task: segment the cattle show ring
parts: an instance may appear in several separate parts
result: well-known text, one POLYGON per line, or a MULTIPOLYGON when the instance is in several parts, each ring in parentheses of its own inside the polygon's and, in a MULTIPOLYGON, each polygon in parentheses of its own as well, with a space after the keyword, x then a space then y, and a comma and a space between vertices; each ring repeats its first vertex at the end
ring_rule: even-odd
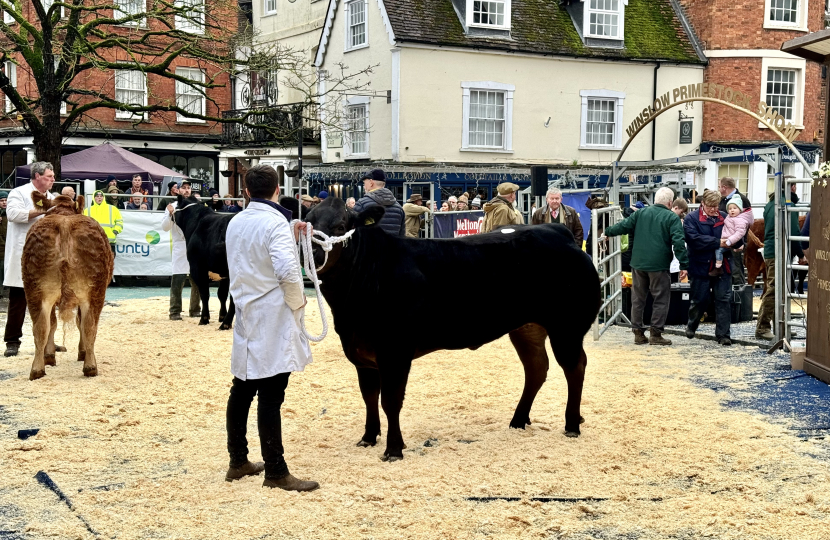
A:
MULTIPOLYGON (((319 489, 304 493, 262 488, 262 475, 225 482, 228 465, 226 419, 233 340, 234 304, 226 305, 228 260, 222 270, 209 261, 236 214, 212 213, 194 198, 178 198, 173 220, 186 234, 190 267, 204 303, 199 314, 170 321, 168 290, 172 235, 161 228, 165 210, 124 216, 135 225, 110 253, 102 228, 80 214, 93 203, 94 179, 79 199, 33 197, 50 212, 34 225, 23 252, 23 275, 30 307, 35 290, 42 307, 26 319, 19 355, 2 359, 0 375, 0 539, 80 538, 275 539, 355 538, 472 539, 551 538, 623 540, 723 538, 818 539, 830 537, 830 235, 830 173, 807 161, 792 143, 799 133, 771 108, 725 86, 706 83, 679 87, 649 104, 628 129, 629 143, 657 116, 694 100, 716 103, 764 123, 805 169, 801 179, 782 175, 783 149, 777 146, 754 152, 769 165, 774 188, 775 234, 775 281, 788 285, 796 271, 808 271, 808 294, 777 286, 772 341, 754 340, 753 283, 732 291, 736 310, 731 348, 716 344, 713 323, 705 319, 695 340, 684 337, 683 323, 668 323, 669 347, 633 345, 619 236, 576 249, 572 235, 557 225, 518 225, 454 239, 428 238, 403 240, 379 230, 383 211, 350 212, 341 198, 329 197, 305 216, 317 232, 294 247, 308 280, 302 324, 314 361, 291 377, 280 413, 286 462, 294 475, 319 481, 319 489), (795 183, 811 190, 810 205, 789 205, 786 197, 795 183), (794 263, 790 243, 810 241, 810 265, 794 263), (791 213, 813 215, 809 238, 792 229, 791 213), (136 286, 130 276, 151 276, 150 286, 136 286)), ((653 202, 659 188, 688 189, 678 180, 630 183, 630 175, 660 167, 683 175, 687 164, 739 155, 728 151, 644 162, 622 161, 627 143, 613 164, 610 180, 603 189, 562 189, 563 194, 606 202, 591 208, 585 235, 599 239, 635 199, 653 202)), ((261 460, 257 416, 252 409, 247 434, 251 461, 261 460)), ((677 284, 671 302, 688 301, 688 290, 677 284)))

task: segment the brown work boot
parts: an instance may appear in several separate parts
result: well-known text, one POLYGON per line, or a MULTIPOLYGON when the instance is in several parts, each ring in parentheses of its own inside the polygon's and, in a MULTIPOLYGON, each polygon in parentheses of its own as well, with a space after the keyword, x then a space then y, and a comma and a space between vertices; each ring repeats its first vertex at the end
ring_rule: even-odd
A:
POLYGON ((649 343, 649 339, 645 335, 643 329, 632 329, 634 336, 634 343, 637 345, 641 345, 649 343))
POLYGON ((672 344, 671 340, 666 339, 662 337, 662 332, 654 328, 650 328, 650 336, 648 339, 648 343, 652 345, 670 345, 672 344))
POLYGON ((289 491, 299 491, 297 492, 313 491, 319 487, 319 483, 314 481, 304 481, 293 477, 290 473, 280 479, 266 478, 263 483, 263 487, 274 488, 278 488, 289 491))
POLYGON ((229 482, 240 479, 246 476, 253 475, 258 475, 264 471, 264 462, 251 462, 250 461, 239 467, 229 467, 228 471, 227 471, 225 480, 229 482))

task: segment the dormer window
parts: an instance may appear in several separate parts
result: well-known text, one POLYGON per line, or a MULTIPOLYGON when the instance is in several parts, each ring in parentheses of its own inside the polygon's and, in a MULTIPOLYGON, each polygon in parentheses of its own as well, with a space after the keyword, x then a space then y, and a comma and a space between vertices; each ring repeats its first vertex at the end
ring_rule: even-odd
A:
POLYGON ((466 4, 467 26, 472 27, 489 28, 503 30, 509 30, 511 22, 511 0, 467 0, 466 4))
POLYGON ((623 0, 585 0, 585 37, 609 39, 622 39, 623 35, 623 0))

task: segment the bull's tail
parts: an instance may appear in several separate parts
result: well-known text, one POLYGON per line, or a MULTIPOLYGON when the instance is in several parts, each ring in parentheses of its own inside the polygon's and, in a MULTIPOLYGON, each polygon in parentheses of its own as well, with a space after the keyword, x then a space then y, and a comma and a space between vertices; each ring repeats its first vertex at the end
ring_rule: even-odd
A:
POLYGON ((755 243, 759 248, 763 248, 764 246, 764 242, 763 242, 753 233, 751 229, 748 229, 748 236, 749 240, 755 243))
POLYGON ((58 304, 59 318, 66 324, 75 322, 76 312, 79 305, 79 300, 69 286, 70 280, 70 260, 72 256, 70 251, 69 230, 62 230, 60 238, 60 250, 61 256, 60 267, 61 289, 61 296, 58 304))

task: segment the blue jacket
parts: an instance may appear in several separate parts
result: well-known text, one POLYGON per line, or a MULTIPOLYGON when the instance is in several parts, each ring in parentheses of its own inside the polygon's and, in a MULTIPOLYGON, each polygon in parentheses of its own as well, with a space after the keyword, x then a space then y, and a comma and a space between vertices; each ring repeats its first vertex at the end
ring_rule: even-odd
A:
MULTIPOLYGON (((714 267, 715 257, 715 250, 719 248, 724 220, 727 215, 723 212, 719 212, 719 218, 711 218, 699 209, 687 215, 684 221, 684 229, 689 258, 688 272, 690 276, 699 277, 707 277, 710 270, 714 267)), ((725 273, 731 274, 730 260, 731 256, 729 250, 724 255, 723 269, 725 273)))
POLYGON ((367 193, 357 201, 353 209, 355 212, 359 213, 372 206, 381 206, 385 209, 385 213, 378 224, 382 230, 390 234, 403 237, 405 234, 405 214, 403 209, 397 201, 391 191, 386 188, 380 188, 367 193))

